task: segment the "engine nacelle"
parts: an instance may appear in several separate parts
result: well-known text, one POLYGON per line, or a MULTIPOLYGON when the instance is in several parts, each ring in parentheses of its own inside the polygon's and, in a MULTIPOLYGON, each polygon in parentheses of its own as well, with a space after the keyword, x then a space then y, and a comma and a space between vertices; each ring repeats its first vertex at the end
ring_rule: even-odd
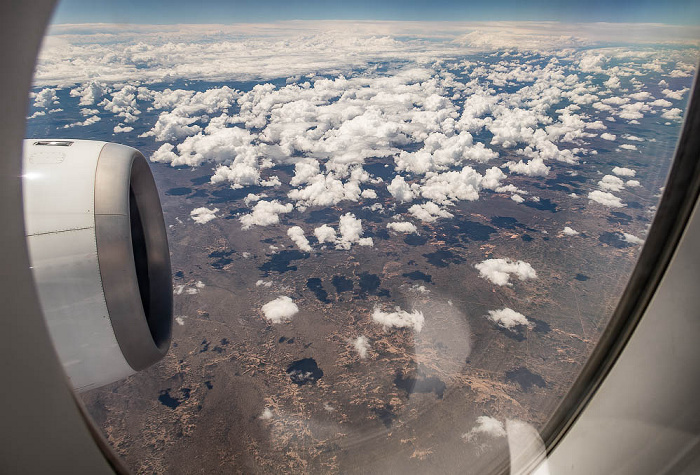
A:
POLYGON ((158 361, 167 353, 171 340, 173 295, 169 252, 163 216, 156 186, 147 162, 136 149, 112 143, 78 140, 25 140, 23 158, 23 188, 25 227, 32 269, 42 309, 56 350, 73 387, 78 391, 94 388, 121 379, 158 361))

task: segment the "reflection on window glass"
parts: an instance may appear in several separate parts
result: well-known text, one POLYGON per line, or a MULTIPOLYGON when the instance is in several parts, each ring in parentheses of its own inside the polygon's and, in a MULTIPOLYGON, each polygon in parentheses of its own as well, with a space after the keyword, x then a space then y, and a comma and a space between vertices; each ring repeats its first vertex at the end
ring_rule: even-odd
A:
POLYGON ((80 395, 115 450, 138 473, 254 472, 477 473, 507 457, 506 421, 522 421, 541 428, 571 386, 609 320, 642 248, 670 166, 698 56, 696 29, 645 24, 479 23, 283 21, 269 24, 195 25, 54 24, 48 31, 36 73, 28 124, 28 137, 97 139, 131 145, 149 157, 161 194, 172 256, 176 323, 170 352, 160 363, 125 380, 80 395))

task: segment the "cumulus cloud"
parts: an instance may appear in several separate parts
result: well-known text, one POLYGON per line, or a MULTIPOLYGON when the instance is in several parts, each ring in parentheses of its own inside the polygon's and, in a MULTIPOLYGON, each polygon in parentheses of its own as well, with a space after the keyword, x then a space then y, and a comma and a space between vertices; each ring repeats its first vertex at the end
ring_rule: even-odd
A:
MULTIPOLYGON (((423 197, 439 204, 451 204, 455 201, 459 200, 474 201, 479 198, 479 191, 483 177, 471 167, 465 167, 459 172, 453 171, 436 174, 430 174, 421 186, 420 192, 423 197)), ((502 172, 496 168, 503 176, 502 172)), ((495 184, 494 188, 499 185, 495 184)), ((495 183, 499 180, 495 179, 495 183)))
POLYGON ((497 438, 506 437, 507 434, 503 423, 493 417, 487 416, 479 416, 476 421, 476 425, 468 432, 462 435, 462 438, 466 441, 470 442, 480 436, 484 436, 492 438, 497 438))
POLYGON ((401 202, 408 202, 412 201, 417 193, 414 191, 418 188, 417 186, 411 187, 405 180, 402 176, 398 175, 394 177, 391 183, 387 185, 387 189, 392 196, 397 200, 401 202))
POLYGON ((363 359, 367 358, 368 353, 371 348, 369 341, 366 336, 358 336, 352 343, 354 348, 357 352, 360 358, 363 359))
POLYGON ((617 192, 624 189, 624 181, 618 177, 613 175, 605 175, 598 183, 600 190, 617 192))
POLYGON ((290 238, 297 246, 301 251, 307 252, 311 252, 312 249, 307 238, 306 237, 302 228, 298 226, 293 226, 288 229, 287 233, 290 238))
MULTIPOLYGON (((93 116, 86 118, 84 121, 80 121, 64 125, 63 128, 71 128, 75 127, 88 126, 96 123, 100 121, 102 119, 98 116, 93 116)), ((118 126, 116 127, 115 128, 115 133, 117 133, 117 127, 120 127, 118 126)))
POLYGON ((377 323, 383 325, 385 329, 390 328, 411 328, 418 333, 422 330, 425 321, 423 313, 417 310, 410 313, 397 306, 393 312, 385 312, 376 306, 372 313, 372 320, 377 323))
POLYGON ((314 234, 320 244, 327 243, 334 243, 337 239, 337 234, 334 228, 333 228, 325 224, 321 226, 314 229, 314 234))
POLYGON ((672 106, 673 103, 667 100, 663 99, 657 99, 657 100, 647 103, 650 105, 656 107, 662 107, 666 108, 672 106))
POLYGON ((377 195, 375 191, 371 189, 364 189, 361 194, 362 198, 369 199, 376 199, 377 197, 377 195))
POLYGON ((138 108, 137 98, 138 92, 138 87, 131 85, 126 85, 119 90, 110 94, 110 98, 105 97, 98 105, 103 107, 105 111, 111 112, 121 118, 124 122, 129 123, 136 121, 141 112, 138 108))
POLYGON ((299 308, 289 296, 279 296, 278 298, 269 302, 262 306, 261 310, 267 320, 274 324, 278 324, 290 320, 293 316, 299 312, 299 308))
POLYGON ((615 175, 627 177, 633 177, 636 175, 636 171, 632 169, 624 167, 621 167, 615 166, 612 171, 615 175))
POLYGON ((431 223, 435 221, 439 218, 450 218, 454 216, 453 214, 441 208, 436 204, 430 201, 425 203, 411 206, 408 210, 413 216, 422 221, 427 223, 431 223))
POLYGON ((361 246, 373 246, 373 242, 372 238, 361 238, 363 232, 361 219, 356 218, 354 214, 350 213, 347 213, 339 218, 339 236, 336 242, 336 249, 342 249, 346 250, 350 249, 353 243, 357 243, 361 246))
POLYGON ((649 99, 653 99, 652 95, 649 92, 645 91, 640 91, 640 92, 628 94, 628 95, 631 99, 639 101, 643 101, 649 99))
POLYGON ((218 208, 210 209, 203 207, 193 209, 190 213, 190 218, 199 224, 204 224, 216 218, 217 218, 216 214, 219 210, 218 208))
POLYGON ((495 284, 501 286, 511 286, 510 280, 511 274, 522 281, 529 279, 537 279, 537 274, 530 264, 521 260, 513 261, 506 259, 499 258, 497 259, 487 259, 475 265, 475 267, 479 272, 479 277, 486 279, 495 284))
POLYGON ((625 182, 625 184, 626 186, 632 188, 641 186, 641 183, 637 180, 629 180, 625 182))
POLYGON ((667 97, 671 99, 678 100, 682 99, 683 95, 687 92, 688 92, 689 88, 686 87, 675 91, 667 88, 667 89, 662 90, 662 94, 667 97))
POLYGON ((81 106, 90 106, 94 104, 105 95, 111 92, 111 88, 105 84, 93 81, 88 81, 73 89, 69 92, 71 97, 80 97, 79 104, 81 106))
POLYGON ((280 223, 279 215, 289 213, 293 210, 293 205, 289 203, 283 205, 278 200, 269 201, 261 200, 256 203, 252 210, 252 213, 242 216, 239 219, 242 224, 242 229, 248 229, 253 226, 267 226, 280 223))
POLYGON ((598 190, 593 190, 588 195, 589 200, 596 202, 605 206, 610 207, 617 208, 626 206, 622 202, 620 198, 616 196, 611 193, 598 190))
POLYGON ((57 96, 55 88, 45 88, 35 94, 34 101, 34 107, 39 108, 49 108, 60 103, 57 96))
POLYGON ((487 318, 495 323, 499 326, 510 330, 520 325, 528 327, 532 327, 532 324, 524 315, 509 308, 505 308, 498 310, 490 310, 487 318))
POLYGON ((505 163, 511 172, 528 176, 548 176, 550 169, 550 167, 546 165, 541 157, 537 157, 527 162, 521 160, 517 162, 512 161, 505 163))
POLYGON ((671 120, 681 120, 683 111, 679 108, 672 108, 662 113, 660 117, 671 120))
MULTIPOLYGON (((50 107, 67 84, 73 87, 70 93, 90 114, 79 117, 86 123, 94 117, 114 115, 115 133, 127 131, 146 110, 157 119, 144 135, 154 141, 152 161, 213 169, 211 184, 236 189, 254 187, 243 201, 252 211, 240 218, 243 228, 280 223, 280 215, 313 207, 337 207, 342 202, 383 199, 364 208, 402 214, 387 228, 397 232, 418 232, 409 216, 428 224, 464 211, 459 201, 474 201, 495 193, 508 193, 515 202, 524 202, 534 181, 515 176, 544 177, 553 169, 560 174, 564 163, 585 166, 602 140, 638 141, 620 127, 658 115, 667 120, 680 119, 682 111, 672 106, 688 92, 680 87, 690 82, 680 78, 693 68, 685 51, 656 48, 597 48, 578 39, 546 37, 529 27, 484 25, 481 32, 440 32, 459 41, 434 39, 435 26, 415 23, 409 28, 431 33, 426 37, 406 32, 407 25, 372 23, 356 25, 344 32, 336 24, 304 23, 304 29, 295 24, 221 26, 215 33, 196 26, 143 26, 119 34, 89 34, 66 25, 53 27, 72 34, 50 39, 37 67, 35 100, 50 107), (214 81, 254 81, 260 84, 236 90, 225 85, 200 91, 172 87, 194 78, 210 83, 214 81), (495 60, 477 56, 462 60, 465 45, 487 48, 514 43, 515 50, 501 51, 495 60), (533 62, 521 53, 526 44, 544 44, 558 50, 553 54, 538 50, 545 60, 533 62), (662 91, 641 81, 659 82, 659 68, 679 77, 659 84, 662 91), (392 61, 389 72, 369 66, 382 61, 392 61), (259 193, 259 186, 271 187, 269 198, 259 193), (486 167, 498 157, 506 157, 495 167, 486 167), (286 84, 265 80, 285 76, 286 84), (561 51, 561 40, 574 49, 561 51), (605 116, 618 121, 614 126, 605 121, 605 116), (585 51, 574 48, 586 43, 585 51)), ((347 249, 354 245, 373 245, 372 239, 363 237, 361 220, 344 216, 336 227, 324 226, 313 230, 319 242, 347 249)), ((613 170, 588 197, 608 206, 625 206, 611 193, 639 183, 613 170)), ((295 227, 287 231, 300 249, 311 248, 301 228, 295 227)), ((612 34, 610 27, 597 24, 596 29, 612 34)), ((623 144, 619 150, 635 150, 634 145, 623 144)), ((109 31, 109 26, 97 25, 95 31, 109 31)))
POLYGON ((579 232, 568 226, 564 227, 564 228, 562 232, 564 235, 571 236, 578 235, 579 233, 579 232))
MULTIPOLYGON (((130 126, 126 126, 121 124, 117 124, 113 129, 114 134, 121 133, 126 133, 131 132, 135 129, 134 128, 130 126)), ((99 120, 99 117, 97 117, 97 120, 99 120)))
POLYGON ((407 222, 391 222, 387 224, 387 228, 396 232, 406 233, 410 234, 411 233, 418 233, 418 229, 413 223, 407 222))

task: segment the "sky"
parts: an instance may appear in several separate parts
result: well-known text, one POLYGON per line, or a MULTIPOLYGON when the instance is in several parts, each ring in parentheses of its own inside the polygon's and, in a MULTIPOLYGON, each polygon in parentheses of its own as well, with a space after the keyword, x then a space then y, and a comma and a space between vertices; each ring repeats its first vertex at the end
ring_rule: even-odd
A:
POLYGON ((550 0, 508 0, 481 2, 472 2, 461 0, 434 0, 430 1, 400 0, 377 1, 373 0, 336 1, 320 0, 270 0, 263 2, 256 0, 213 0, 203 4, 189 0, 122 0, 118 2, 107 0, 64 0, 59 3, 53 20, 54 24, 75 23, 129 23, 152 24, 263 22, 293 20, 369 20, 439 21, 550 20, 566 22, 641 22, 692 25, 700 24, 700 2, 693 0, 673 0, 661 2, 656 0, 589 0, 578 2, 550 0))

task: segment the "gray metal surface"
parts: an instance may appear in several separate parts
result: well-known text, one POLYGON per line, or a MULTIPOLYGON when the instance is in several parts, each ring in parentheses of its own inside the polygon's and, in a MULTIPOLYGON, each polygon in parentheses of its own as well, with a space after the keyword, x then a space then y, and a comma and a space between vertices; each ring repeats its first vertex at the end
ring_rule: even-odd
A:
POLYGON ((134 370, 144 369, 159 360, 166 354, 170 344, 172 320, 172 286, 170 260, 164 221, 155 183, 147 163, 139 152, 129 147, 115 144, 105 144, 98 161, 95 183, 95 233, 97 245, 97 253, 105 299, 114 332, 125 359, 134 370), (141 224, 135 227, 136 220, 141 224))
MULTIPOLYGON (((23 154, 23 203, 26 233, 32 271, 42 310, 52 341, 65 371, 74 389, 81 391, 98 387, 124 378, 134 373, 134 369, 128 364, 117 341, 107 309, 99 266, 95 233, 95 181, 98 159, 106 142, 74 141, 70 147, 55 145, 53 141, 46 145, 36 145, 36 140, 25 140, 23 154)), ((128 175, 127 184, 121 187, 128 189, 128 175)))

